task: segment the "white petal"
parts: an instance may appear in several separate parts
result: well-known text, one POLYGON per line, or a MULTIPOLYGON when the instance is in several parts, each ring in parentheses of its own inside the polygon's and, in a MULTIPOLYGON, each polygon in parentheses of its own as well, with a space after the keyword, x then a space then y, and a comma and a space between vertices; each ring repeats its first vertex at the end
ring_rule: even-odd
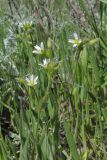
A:
POLYGON ((34 46, 36 50, 40 51, 42 49, 37 45, 35 46, 34 46))
POLYGON ((44 66, 45 65, 47 64, 47 60, 45 58, 43 61, 44 66))
POLYGON ((33 51, 32 52, 32 53, 39 54, 42 52, 40 51, 35 50, 33 51))
POLYGON ((27 76, 25 80, 28 82, 29 82, 29 78, 28 80, 27 76))
POLYGON ((78 36, 76 32, 73 33, 75 39, 77 40, 78 38, 78 36))
POLYGON ((72 39, 69 39, 68 42, 70 43, 74 43, 76 42, 72 39))
POLYGON ((44 49, 44 45, 42 41, 40 47, 41 45, 41 49, 44 49))
POLYGON ((81 43, 82 42, 80 38, 79 43, 81 43))
POLYGON ((38 64, 43 67, 44 67, 44 64, 38 64))
POLYGON ((77 47, 77 44, 74 44, 73 47, 77 47))
POLYGON ((38 78, 38 76, 34 78, 34 81, 37 82, 38 78))
POLYGON ((32 53, 38 53, 38 51, 34 50, 33 49, 32 53))
POLYGON ((31 74, 30 80, 34 81, 32 80, 34 80, 34 76, 32 75, 31 74))

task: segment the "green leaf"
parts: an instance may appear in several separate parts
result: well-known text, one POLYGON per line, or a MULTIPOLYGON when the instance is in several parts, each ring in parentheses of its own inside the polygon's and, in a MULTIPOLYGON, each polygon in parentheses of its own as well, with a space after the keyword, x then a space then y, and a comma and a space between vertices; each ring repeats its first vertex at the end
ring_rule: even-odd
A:
POLYGON ((95 38, 97 39, 92 39, 86 44, 89 45, 93 45, 99 41, 99 38, 95 38))
POLYGON ((91 53, 90 56, 90 61, 93 72, 93 75, 95 78, 97 85, 100 85, 101 81, 100 83, 100 75, 99 68, 97 60, 97 55, 95 55, 95 54, 91 49, 90 52, 91 53))
POLYGON ((74 140, 73 135, 70 130, 70 124, 67 123, 69 122, 65 122, 64 127, 66 134, 67 141, 70 148, 70 151, 74 160, 80 160, 79 156, 76 145, 74 140))
POLYGON ((49 138, 47 134, 45 134, 43 140, 42 144, 41 145, 42 157, 43 155, 43 160, 53 160, 51 149, 49 142, 49 138))
POLYGON ((81 52, 81 58, 80 56, 81 60, 82 68, 85 73, 87 69, 88 60, 88 57, 87 48, 85 47, 81 52))

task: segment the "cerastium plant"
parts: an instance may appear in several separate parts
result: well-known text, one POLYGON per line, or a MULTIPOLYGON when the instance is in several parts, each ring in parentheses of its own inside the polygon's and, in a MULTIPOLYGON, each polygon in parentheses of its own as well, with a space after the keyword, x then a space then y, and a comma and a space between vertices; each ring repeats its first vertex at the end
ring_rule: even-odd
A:
POLYGON ((105 0, 93 1, 76 0, 75 2, 68 0, 59 1, 53 0, 24 1, 20 0, 20 4, 15 1, 9 0, 9 6, 8 10, 0 10, 1 17, 0 18, 0 159, 3 160, 59 160, 106 160, 107 154, 107 110, 106 108, 107 102, 106 98, 107 94, 107 41, 107 4, 105 0), (84 23, 78 19, 78 13, 81 13, 84 23), (9 10, 14 14, 10 16, 9 10), (16 4, 18 8, 14 8, 16 4), (74 15, 71 11, 75 11, 74 15), (91 4, 89 8, 88 4, 91 4))

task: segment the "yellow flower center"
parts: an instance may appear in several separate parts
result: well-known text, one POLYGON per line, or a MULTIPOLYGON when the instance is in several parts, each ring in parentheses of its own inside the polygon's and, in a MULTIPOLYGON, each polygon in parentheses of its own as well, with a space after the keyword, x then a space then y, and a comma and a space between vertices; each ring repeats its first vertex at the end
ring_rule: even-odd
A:
POLYGON ((74 40, 74 44, 78 44, 77 45, 79 44, 79 40, 74 40))
POLYGON ((33 80, 29 80, 31 81, 27 84, 30 86, 34 86, 35 84, 33 80))

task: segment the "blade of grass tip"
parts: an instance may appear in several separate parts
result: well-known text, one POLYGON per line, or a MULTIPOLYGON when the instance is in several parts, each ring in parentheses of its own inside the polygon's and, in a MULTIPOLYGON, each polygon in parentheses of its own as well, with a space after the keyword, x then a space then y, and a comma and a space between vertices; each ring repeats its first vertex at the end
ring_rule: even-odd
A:
POLYGON ((77 149, 74 139, 73 135, 70 130, 70 125, 67 121, 66 123, 65 121, 64 126, 65 131, 68 144, 69 145, 71 154, 74 160, 80 160, 80 159, 77 149))
POLYGON ((41 145, 42 155, 43 153, 43 159, 45 160, 49 159, 47 158, 50 157, 50 153, 51 154, 49 145, 48 136, 49 135, 45 134, 44 137, 43 141, 41 145))
MULTIPOLYGON (((28 136, 23 147, 23 155, 24 159, 28 160, 29 158, 28 147, 29 149, 28 145, 29 147, 29 134, 28 136)), ((33 155, 32 156, 33 158, 33 155)))
POLYGON ((0 160, 7 160, 7 155, 8 157, 6 150, 6 146, 3 140, 4 139, 0 139, 0 160))
POLYGON ((107 3, 107 0, 100 0, 100 2, 107 3))
POLYGON ((102 26, 103 14, 103 5, 104 4, 100 3, 100 16, 101 28, 102 26))

